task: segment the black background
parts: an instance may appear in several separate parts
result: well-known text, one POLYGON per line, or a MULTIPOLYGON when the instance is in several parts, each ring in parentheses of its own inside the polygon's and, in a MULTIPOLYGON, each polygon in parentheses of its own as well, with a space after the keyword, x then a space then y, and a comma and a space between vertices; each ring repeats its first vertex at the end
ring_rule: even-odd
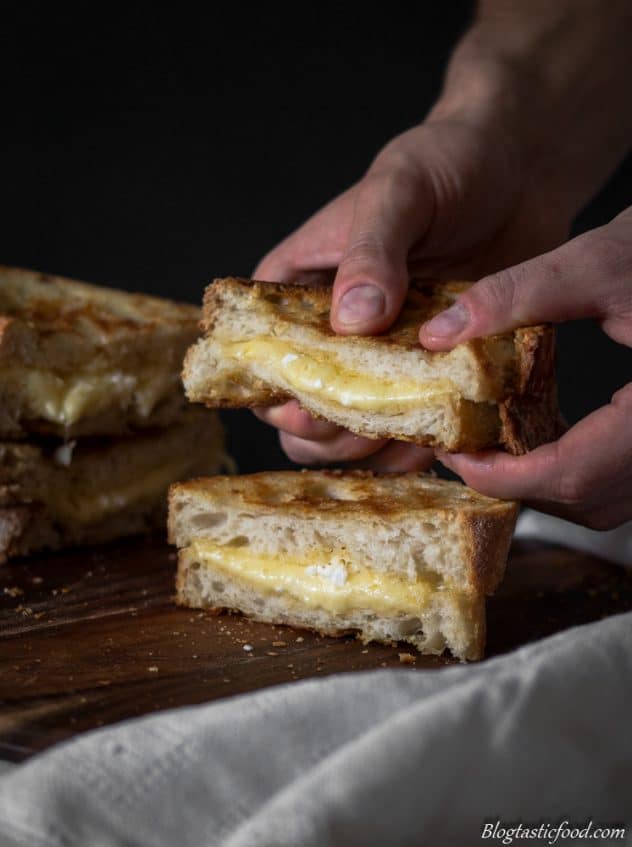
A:
MULTIPOLYGON (((117 17, 104 5, 86 4, 82 14, 69 14, 51 4, 4 4, 0 32, 0 68, 4 107, 0 141, 0 261, 115 286, 199 302, 205 282, 215 276, 250 273, 261 256, 316 209, 359 177, 384 141, 422 119, 437 94, 449 52, 471 17, 472 3, 435 1, 414 3, 293 5, 267 3, 254 8, 218 4, 201 15, 136 4, 117 17)), ((629 351, 610 342, 593 323, 582 322, 561 327, 558 371, 563 411, 571 423, 606 401, 632 373, 629 351)), ((232 447, 242 470, 285 466, 274 434, 246 412, 228 413, 232 447)), ((601 225, 631 202, 632 163, 629 159, 576 222, 576 231, 601 225)))

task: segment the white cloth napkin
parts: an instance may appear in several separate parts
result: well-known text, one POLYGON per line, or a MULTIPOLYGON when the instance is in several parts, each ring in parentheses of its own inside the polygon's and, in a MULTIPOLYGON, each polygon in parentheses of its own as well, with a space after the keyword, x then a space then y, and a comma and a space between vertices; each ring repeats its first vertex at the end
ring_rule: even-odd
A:
POLYGON ((632 825, 632 613, 576 628, 486 663, 437 671, 391 670, 346 675, 282 686, 204 706, 176 710, 94 732, 37 757, 0 779, 0 830, 2 847, 203 847, 292 847, 434 845, 478 845, 484 823, 501 819, 501 824, 586 821, 632 825))

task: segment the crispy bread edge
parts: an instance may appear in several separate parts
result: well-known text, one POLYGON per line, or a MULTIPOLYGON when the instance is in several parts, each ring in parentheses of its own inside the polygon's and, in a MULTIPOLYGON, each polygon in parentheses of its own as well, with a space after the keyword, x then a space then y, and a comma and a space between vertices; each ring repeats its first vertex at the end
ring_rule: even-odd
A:
POLYGON ((484 513, 473 513, 465 518, 466 528, 469 540, 469 548, 468 553, 472 563, 472 574, 475 581, 475 588, 487 595, 493 594, 504 576, 510 546, 519 509, 519 503, 512 501, 508 501, 495 507, 492 511, 484 513))
POLYGON ((559 410, 555 377, 555 329, 550 325, 531 326, 515 330, 515 342, 517 361, 517 390, 499 404, 501 427, 500 442, 510 454, 521 455, 542 444, 556 440, 564 431, 565 427, 559 410))

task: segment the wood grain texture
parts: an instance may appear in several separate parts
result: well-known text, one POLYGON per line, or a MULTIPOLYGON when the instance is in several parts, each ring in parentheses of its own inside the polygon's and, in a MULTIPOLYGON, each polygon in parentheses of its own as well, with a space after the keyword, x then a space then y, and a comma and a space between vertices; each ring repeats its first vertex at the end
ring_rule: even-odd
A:
MULTIPOLYGON (((137 540, 108 546, 29 558, 6 565, 0 575, 0 756, 17 761, 80 732, 162 709, 205 702, 275 684, 338 672, 389 667, 439 669, 453 662, 447 657, 416 656, 410 665, 411 647, 365 646, 354 638, 331 639, 304 632, 249 622, 237 615, 221 615, 176 608, 172 601, 176 554, 161 540, 137 540)), ((632 609, 632 574, 587 555, 524 541, 512 547, 507 576, 496 596, 488 601, 488 656, 496 655, 568 627, 632 609)))

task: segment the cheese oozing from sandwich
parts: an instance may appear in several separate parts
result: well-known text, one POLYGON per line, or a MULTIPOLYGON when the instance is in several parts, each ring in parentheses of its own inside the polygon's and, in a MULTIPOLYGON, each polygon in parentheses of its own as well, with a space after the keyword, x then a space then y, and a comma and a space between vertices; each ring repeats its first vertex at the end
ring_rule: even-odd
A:
POLYGON ((341 406, 363 411, 380 411, 392 413, 417 406, 420 402, 440 404, 458 390, 451 380, 443 378, 424 380, 403 379, 395 381, 387 380, 369 373, 361 374, 352 372, 339 365, 332 354, 307 352, 289 342, 267 337, 256 337, 248 341, 222 345, 224 353, 236 359, 262 363, 266 369, 271 368, 292 390, 327 399, 341 406))
POLYGON ((120 371, 100 373, 59 374, 41 369, 17 368, 7 369, 0 373, 0 378, 13 387, 21 398, 25 417, 44 420, 62 426, 71 426, 84 417, 95 415, 112 406, 125 407, 133 404, 141 417, 148 417, 160 400, 172 393, 179 380, 178 375, 171 370, 154 367, 128 373, 120 371))
POLYGON ((396 614, 414 615, 427 605, 432 594, 440 585, 439 578, 429 574, 410 580, 398 574, 379 572, 369 567, 358 567, 342 554, 328 553, 303 555, 298 559, 255 553, 246 547, 217 545, 205 538, 195 540, 180 553, 191 562, 213 571, 220 579, 222 574, 261 594, 270 595, 279 594, 291 597, 308 607, 323 609, 334 614, 367 609, 383 615, 396 614))

